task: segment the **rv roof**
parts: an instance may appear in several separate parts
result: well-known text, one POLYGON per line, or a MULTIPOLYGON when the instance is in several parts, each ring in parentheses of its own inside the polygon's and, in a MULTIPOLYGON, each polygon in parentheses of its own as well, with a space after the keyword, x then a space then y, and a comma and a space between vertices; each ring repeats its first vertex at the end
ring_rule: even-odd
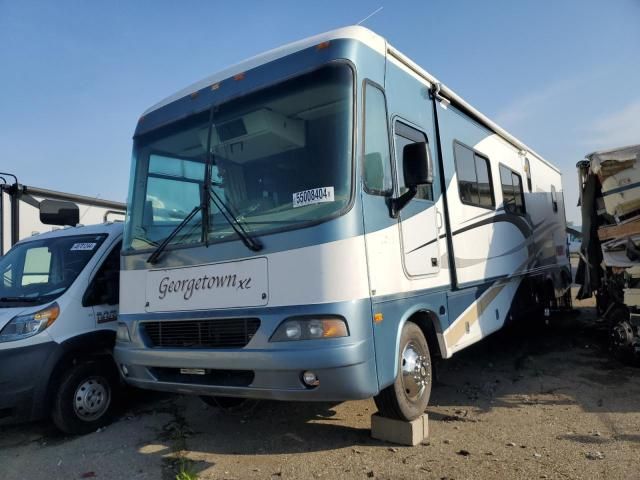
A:
POLYGON ((185 88, 166 98, 145 111, 142 116, 211 85, 261 65, 323 42, 339 39, 355 39, 365 44, 382 55, 388 54, 428 82, 433 85, 440 84, 440 94, 474 115, 478 121, 516 147, 530 153, 552 168, 560 173, 559 169, 545 159, 525 144, 510 134, 469 104, 453 91, 443 84, 435 77, 423 69, 390 45, 384 38, 372 31, 362 26, 348 26, 303 39, 268 51, 231 66, 185 88))

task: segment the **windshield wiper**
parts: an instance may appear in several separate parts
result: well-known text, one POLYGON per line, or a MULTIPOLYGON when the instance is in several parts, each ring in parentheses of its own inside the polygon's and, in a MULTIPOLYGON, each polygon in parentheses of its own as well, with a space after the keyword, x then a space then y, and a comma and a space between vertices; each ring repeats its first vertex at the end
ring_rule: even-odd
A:
POLYGON ((39 301, 39 297, 30 297, 8 296, 2 296, 4 297, 0 297, 0 302, 16 302, 35 303, 39 301))
POLYGON ((147 260, 147 263, 154 264, 158 261, 159 257, 173 239, 191 220, 198 212, 202 212, 201 219, 202 227, 202 233, 201 237, 207 248, 209 244, 209 231, 210 221, 209 202, 213 200, 225 219, 247 247, 253 251, 258 251, 263 248, 262 244, 251 236, 248 233, 233 214, 230 209, 212 188, 212 181, 211 177, 213 161, 213 156, 211 152, 211 136, 213 124, 213 116, 214 108, 210 108, 209 127, 207 141, 207 153, 205 167, 205 179, 201 195, 201 201, 171 232, 157 247, 151 254, 147 260))
MULTIPOLYGON (((225 219, 247 247, 251 250, 256 252, 262 250, 263 246, 261 242, 246 231, 242 224, 232 212, 230 208, 213 189, 209 188, 209 197, 215 204, 225 219)), ((208 229, 205 234, 208 239, 208 229)))
MULTIPOLYGON (((233 214, 230 208, 219 196, 215 191, 209 189, 208 196, 216 205, 225 219, 247 247, 253 251, 258 251, 262 250, 263 246, 261 242, 250 235, 233 214)), ((195 207, 172 231, 156 248, 147 259, 147 263, 155 264, 163 252, 169 244, 175 237, 190 221, 198 212, 202 211, 203 217, 208 216, 208 209, 201 204, 195 207)), ((207 228, 204 234, 207 239, 205 242, 208 247, 208 228, 209 222, 205 221, 202 229, 207 228)))
POLYGON ((171 232, 156 248, 147 259, 147 263, 155 264, 159 258, 162 253, 166 248, 171 241, 189 222, 196 214, 202 210, 202 205, 197 205, 171 232))

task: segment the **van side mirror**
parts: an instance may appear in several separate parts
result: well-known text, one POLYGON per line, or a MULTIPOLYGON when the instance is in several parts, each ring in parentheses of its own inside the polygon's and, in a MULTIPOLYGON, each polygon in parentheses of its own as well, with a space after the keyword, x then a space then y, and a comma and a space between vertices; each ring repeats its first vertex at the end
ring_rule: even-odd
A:
POLYGON ((400 212, 413 198, 416 194, 419 186, 425 185, 433 183, 433 168, 428 146, 427 142, 414 142, 403 147, 403 167, 404 183, 408 190, 399 197, 390 199, 390 213, 393 218, 397 218, 400 212))
POLYGON ((46 199, 40 202, 39 209, 39 216, 42 223, 50 225, 69 226, 76 226, 79 222, 79 208, 74 202, 46 199))
POLYGON ((405 184, 408 188, 416 187, 433 183, 433 168, 428 146, 426 142, 415 142, 405 146, 403 150, 403 169, 405 184))

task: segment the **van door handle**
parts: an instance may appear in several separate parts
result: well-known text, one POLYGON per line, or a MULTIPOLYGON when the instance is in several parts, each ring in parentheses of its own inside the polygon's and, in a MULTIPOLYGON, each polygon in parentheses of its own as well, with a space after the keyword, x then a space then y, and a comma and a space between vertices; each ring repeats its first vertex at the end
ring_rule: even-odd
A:
POLYGON ((437 229, 439 230, 443 228, 443 220, 442 215, 436 208, 436 219, 437 229))

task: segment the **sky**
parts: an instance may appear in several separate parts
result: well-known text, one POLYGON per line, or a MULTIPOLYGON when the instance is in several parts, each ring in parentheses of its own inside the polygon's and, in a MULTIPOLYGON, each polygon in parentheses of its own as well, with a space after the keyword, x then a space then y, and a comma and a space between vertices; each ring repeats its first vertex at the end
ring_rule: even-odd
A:
POLYGON ((124 202, 127 194, 132 137, 137 119, 146 108, 193 82, 260 52, 321 32, 356 23, 383 7, 363 24, 378 33, 492 119, 562 169, 568 220, 578 220, 576 162, 594 150, 640 143, 640 0, 590 0, 482 1, 468 0, 278 1, 173 1, 149 0, 98 2, 62 0, 52 1, 0 0, 0 170, 15 174, 25 184, 124 202))

